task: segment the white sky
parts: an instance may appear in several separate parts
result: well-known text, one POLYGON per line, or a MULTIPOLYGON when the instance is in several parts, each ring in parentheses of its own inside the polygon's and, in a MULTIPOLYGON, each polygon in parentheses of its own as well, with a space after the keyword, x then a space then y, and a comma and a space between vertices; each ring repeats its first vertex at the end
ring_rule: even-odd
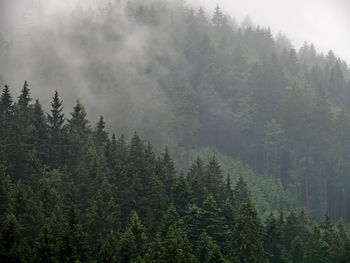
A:
POLYGON ((301 46, 305 41, 314 43, 319 51, 327 52, 331 49, 340 57, 350 62, 350 0, 188 0, 189 4, 203 5, 207 12, 211 12, 218 2, 222 9, 240 22, 248 15, 254 23, 263 26, 270 26, 274 33, 282 32, 289 37, 297 48, 301 46))

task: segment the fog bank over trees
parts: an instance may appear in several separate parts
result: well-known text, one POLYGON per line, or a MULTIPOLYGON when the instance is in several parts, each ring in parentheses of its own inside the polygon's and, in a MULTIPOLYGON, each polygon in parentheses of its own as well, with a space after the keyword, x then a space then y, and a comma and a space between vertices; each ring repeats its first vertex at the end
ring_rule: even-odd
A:
POLYGON ((347 208, 350 201, 350 181, 348 175, 350 160, 349 116, 350 110, 350 73, 348 64, 333 51, 328 51, 323 54, 313 44, 303 44, 299 49, 283 34, 274 34, 269 28, 259 26, 247 21, 243 23, 226 15, 229 11, 219 7, 202 9, 194 8, 180 0, 167 1, 155 0, 146 2, 142 0, 94 2, 99 5, 93 5, 63 1, 2 1, 0 53, 0 85, 9 84, 13 97, 17 97, 24 81, 28 81, 32 98, 38 98, 44 109, 48 111, 53 93, 57 89, 64 102, 64 111, 67 117, 78 99, 85 107, 92 127, 103 114, 110 131, 119 135, 124 133, 128 139, 136 131, 145 139, 152 141, 156 152, 168 145, 181 169, 188 169, 192 153, 207 154, 217 153, 226 164, 227 172, 236 176, 237 166, 233 159, 250 167, 252 185, 258 185, 257 194, 273 200, 274 205, 305 207, 313 218, 320 218, 328 210, 332 219, 343 218, 348 223, 350 212, 347 208))

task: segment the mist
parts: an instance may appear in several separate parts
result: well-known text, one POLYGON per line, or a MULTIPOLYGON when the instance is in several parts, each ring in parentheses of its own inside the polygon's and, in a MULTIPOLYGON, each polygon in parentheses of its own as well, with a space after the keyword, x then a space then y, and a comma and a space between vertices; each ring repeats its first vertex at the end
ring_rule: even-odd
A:
POLYGON ((14 96, 18 95, 24 80, 29 82, 33 98, 39 98, 45 109, 49 109, 49 104, 54 91, 58 91, 63 99, 67 118, 76 100, 80 100, 86 107, 90 120, 96 120, 101 113, 110 124, 109 129, 119 133, 142 129, 147 134, 147 130, 157 126, 161 127, 164 120, 170 118, 169 102, 158 86, 158 81, 168 75, 169 65, 173 61, 179 59, 172 49, 172 45, 166 34, 162 34, 160 29, 154 34, 154 28, 137 25, 125 16, 123 3, 117 1, 112 5, 108 6, 109 1, 86 1, 83 5, 78 1, 17 1, 2 2, 2 11, 8 15, 2 25, 3 36, 8 44, 7 52, 1 57, 4 62, 0 67, 0 77, 1 85, 8 84, 12 87, 14 96))
POLYGON ((219 0, 215 1, 209 0, 191 0, 190 3, 197 6, 204 6, 207 11, 211 11, 218 3, 225 12, 237 19, 241 23, 247 16, 251 18, 255 24, 271 28, 274 34, 281 32, 289 37, 296 48, 300 48, 305 41, 315 44, 319 52, 327 53, 329 50, 333 50, 337 55, 350 62, 350 35, 347 33, 350 26, 350 20, 349 16, 350 8, 350 2, 345 0, 310 0, 306 1, 300 0, 291 1, 269 0, 264 1, 254 0, 239 1, 237 0, 219 0))
MULTIPOLYGON (((99 115, 104 115, 110 131, 121 133, 128 133, 137 130, 157 145, 176 144, 177 136, 171 136, 172 130, 168 126, 176 117, 174 111, 176 107, 164 88, 168 85, 178 85, 171 78, 175 68, 180 72, 178 78, 190 74, 192 69, 187 57, 181 52, 181 43, 177 43, 177 35, 183 34, 180 23, 171 26, 172 17, 182 14, 164 13, 164 24, 151 26, 146 23, 137 23, 126 15, 124 1, 85 1, 51 0, 45 1, 5 0, 0 3, 0 27, 2 48, 0 71, 0 85, 9 84, 16 97, 25 79, 29 82, 33 99, 38 98, 45 109, 49 109, 52 95, 57 89, 63 99, 67 119, 76 100, 80 100, 86 107, 91 122, 97 121, 99 115), (162 131, 163 137, 154 133, 154 127, 162 131), (180 71, 176 65, 182 65, 180 71)), ((343 58, 350 58, 348 49, 349 43, 344 34, 348 20, 345 15, 346 3, 333 1, 291 1, 286 6, 286 1, 217 1, 224 11, 240 25, 248 14, 254 24, 272 28, 274 36, 280 31, 290 37, 294 46, 298 48, 306 41, 315 43, 317 50, 327 52, 332 49, 343 58), (317 3, 317 10, 313 8, 317 3)), ((187 7, 197 9, 203 5, 209 21, 215 6, 214 1, 200 0, 192 0, 187 3, 187 7)), ((172 0, 167 3, 174 10, 181 5, 181 0, 172 0)), ((212 105, 223 104, 220 100, 211 102, 212 105)))

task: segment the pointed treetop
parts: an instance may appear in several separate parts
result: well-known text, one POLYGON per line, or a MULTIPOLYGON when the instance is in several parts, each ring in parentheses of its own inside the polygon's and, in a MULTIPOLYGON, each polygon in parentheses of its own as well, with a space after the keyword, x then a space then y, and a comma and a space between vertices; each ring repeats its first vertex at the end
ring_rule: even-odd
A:
POLYGON ((30 91, 29 86, 27 82, 28 81, 25 81, 23 87, 21 91, 21 95, 19 97, 18 104, 21 109, 27 108, 29 104, 29 103, 32 99, 30 97, 30 91))
POLYGON ((68 122, 71 128, 83 133, 87 132, 89 129, 89 125, 88 127, 89 122, 86 118, 86 114, 87 116, 85 109, 78 99, 72 113, 71 114, 71 118, 68 122))
POLYGON ((213 18, 212 16, 212 21, 215 26, 219 26, 222 25, 223 21, 223 14, 220 7, 219 6, 218 2, 217 5, 214 11, 213 18))
POLYGON ((105 123, 103 117, 104 116, 100 116, 99 120, 95 128, 94 136, 95 142, 97 146, 102 146, 106 141, 107 143, 108 138, 108 134, 105 130, 105 123))
POLYGON ((51 114, 48 114, 48 119, 50 128, 52 129, 54 133, 58 133, 57 132, 62 130, 63 125, 64 121, 64 114, 62 113, 63 109, 62 104, 62 100, 59 99, 59 96, 57 90, 56 90, 53 98, 51 104, 51 111, 50 109, 51 114))
POLYGON ((10 91, 9 86, 6 84, 2 92, 0 99, 0 113, 10 112, 12 108, 12 106, 13 100, 10 91))

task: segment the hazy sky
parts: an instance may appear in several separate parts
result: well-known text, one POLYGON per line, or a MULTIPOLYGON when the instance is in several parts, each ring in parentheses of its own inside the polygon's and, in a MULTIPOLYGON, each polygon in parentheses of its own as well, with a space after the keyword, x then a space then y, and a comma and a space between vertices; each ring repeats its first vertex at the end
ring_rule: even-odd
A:
POLYGON ((223 10, 228 12, 231 16, 236 17, 238 21, 242 21, 248 14, 255 24, 259 24, 263 26, 270 26, 274 33, 282 32, 288 36, 296 47, 302 45, 305 40, 314 43, 320 51, 326 52, 330 49, 334 50, 337 55, 350 62, 350 0, 189 0, 190 3, 205 5, 207 11, 211 11, 218 2, 223 10))

